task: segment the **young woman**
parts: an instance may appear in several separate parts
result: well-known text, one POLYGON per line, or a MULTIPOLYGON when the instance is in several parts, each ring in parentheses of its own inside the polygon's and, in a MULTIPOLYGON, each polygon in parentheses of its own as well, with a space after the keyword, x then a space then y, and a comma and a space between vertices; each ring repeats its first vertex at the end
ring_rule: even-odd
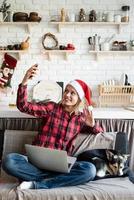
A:
MULTIPOLYGON (((17 106, 20 111, 43 119, 41 130, 35 138, 32 145, 37 145, 54 149, 65 150, 67 151, 68 155, 72 155, 73 150, 76 138, 82 129, 87 130, 91 133, 95 134, 101 131, 95 124, 93 117, 92 112, 88 110, 88 107, 91 103, 90 90, 85 82, 79 80, 75 80, 68 83, 63 94, 63 97, 60 103, 48 102, 44 104, 36 103, 32 103, 27 101, 27 86, 28 80, 35 76, 37 71, 37 66, 33 65, 26 73, 21 84, 19 85, 17 97, 17 106), (86 105, 83 112, 79 112, 78 109, 83 99, 86 99, 86 105)), ((76 161, 69 174, 63 173, 51 172, 46 170, 42 170, 31 164, 28 160, 26 156, 16 153, 12 153, 7 155, 3 161, 3 169, 9 174, 18 178, 22 182, 19 187, 21 189, 38 189, 53 188, 65 186, 72 186, 84 183, 93 180, 96 174, 96 169, 94 165, 88 162, 80 161, 76 161)))

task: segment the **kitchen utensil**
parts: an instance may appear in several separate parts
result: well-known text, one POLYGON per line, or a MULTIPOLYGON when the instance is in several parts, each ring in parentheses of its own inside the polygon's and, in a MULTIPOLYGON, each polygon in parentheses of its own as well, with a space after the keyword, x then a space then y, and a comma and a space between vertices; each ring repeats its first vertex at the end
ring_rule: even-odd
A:
POLYGON ((89 45, 92 45, 92 37, 88 37, 88 41, 89 45))
POLYGON ((126 79, 127 78, 125 73, 124 72, 121 76, 120 80, 120 84, 123 85, 125 85, 126 79))
POLYGON ((29 42, 28 42, 30 38, 29 35, 25 41, 21 43, 21 49, 24 50, 28 49, 29 47, 29 42))
POLYGON ((37 12, 31 12, 29 16, 29 17, 28 21, 40 22, 41 21, 41 17, 39 17, 37 12))
POLYGON ((23 12, 17 12, 13 14, 13 21, 17 21, 15 22, 20 21, 28 21, 28 14, 23 12))
POLYGON ((88 42, 90 46, 90 50, 94 50, 93 45, 93 37, 88 37, 88 42))
POLYGON ((101 44, 101 50, 104 51, 109 51, 110 49, 110 43, 106 42, 105 42, 101 44))
POLYGON ((115 34, 111 34, 113 35, 109 38, 107 40, 108 43, 112 41, 111 40, 115 37, 115 34))
POLYGON ((33 91, 33 99, 37 101, 43 101, 47 99, 48 99, 55 102, 59 102, 61 100, 62 96, 62 89, 56 82, 48 81, 44 80, 46 81, 41 81, 36 85, 34 86, 33 91), (41 92, 44 91, 43 93, 41 92))

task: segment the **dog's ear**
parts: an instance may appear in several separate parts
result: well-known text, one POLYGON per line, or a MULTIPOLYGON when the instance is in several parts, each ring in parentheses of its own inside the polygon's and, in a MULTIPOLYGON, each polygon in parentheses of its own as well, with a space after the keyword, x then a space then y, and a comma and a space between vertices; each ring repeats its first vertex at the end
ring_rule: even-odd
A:
POLYGON ((129 156, 130 158, 130 154, 124 154, 123 157, 126 162, 129 156))
POLYGON ((114 155, 115 154, 111 151, 107 149, 106 150, 106 155, 108 160, 111 161, 114 155))

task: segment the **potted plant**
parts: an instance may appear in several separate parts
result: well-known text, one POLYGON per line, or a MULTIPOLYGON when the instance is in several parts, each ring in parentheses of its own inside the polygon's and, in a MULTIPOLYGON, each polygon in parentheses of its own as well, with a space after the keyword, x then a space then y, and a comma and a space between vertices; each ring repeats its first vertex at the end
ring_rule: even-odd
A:
POLYGON ((7 12, 11 6, 11 4, 7 4, 7 0, 3 0, 3 1, 0 7, 0 11, 3 15, 3 19, 5 19, 2 21, 7 21, 7 16, 8 18, 7 12))

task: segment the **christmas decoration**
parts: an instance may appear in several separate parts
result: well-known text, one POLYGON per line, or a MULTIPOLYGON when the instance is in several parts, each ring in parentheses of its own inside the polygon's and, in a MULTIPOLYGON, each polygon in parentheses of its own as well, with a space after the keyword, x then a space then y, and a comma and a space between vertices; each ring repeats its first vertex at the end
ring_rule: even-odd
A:
POLYGON ((43 37, 42 40, 42 44, 45 50, 54 50, 58 48, 58 41, 55 35, 54 35, 50 33, 46 33, 43 37), (46 46, 45 43, 46 38, 52 39, 52 40, 54 43, 55 44, 50 47, 46 46))
POLYGON ((6 53, 4 55, 4 60, 0 69, 0 88, 12 87, 11 86, 11 84, 10 84, 12 76, 14 72, 15 66, 16 68, 17 60, 15 58, 10 55, 6 53))

